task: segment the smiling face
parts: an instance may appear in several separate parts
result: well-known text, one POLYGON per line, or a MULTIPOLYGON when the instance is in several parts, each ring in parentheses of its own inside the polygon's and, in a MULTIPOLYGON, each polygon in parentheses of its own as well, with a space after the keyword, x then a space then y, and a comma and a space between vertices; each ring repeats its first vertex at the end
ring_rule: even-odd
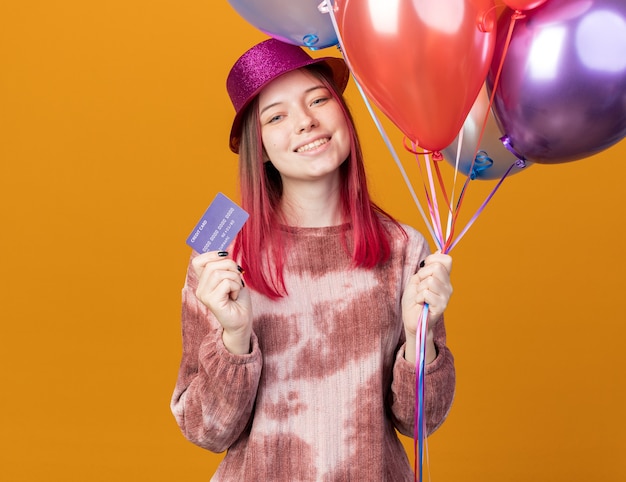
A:
POLYGON ((259 112, 263 145, 269 158, 280 174, 285 188, 295 182, 310 182, 324 180, 338 181, 338 168, 346 159, 350 152, 350 132, 341 106, 321 80, 307 70, 301 69, 285 74, 273 81, 259 95, 259 112))

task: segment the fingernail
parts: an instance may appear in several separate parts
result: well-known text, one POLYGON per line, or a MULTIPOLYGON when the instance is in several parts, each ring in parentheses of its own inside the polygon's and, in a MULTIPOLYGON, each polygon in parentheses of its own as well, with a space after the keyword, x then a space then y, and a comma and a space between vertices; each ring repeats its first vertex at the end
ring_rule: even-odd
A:
POLYGON ((422 260, 419 265, 420 268, 423 268, 425 265, 425 260, 422 260))
POLYGON ((237 269, 239 272, 240 273, 243 275, 245 272, 245 271, 241 266, 237 265, 237 269))
POLYGON ((245 287, 245 284, 243 280, 244 279, 241 279, 241 283, 242 287, 246 288, 245 287))
POLYGON ((226 251, 218 251, 217 254, 218 256, 223 257, 224 257, 228 256, 228 252, 226 251))

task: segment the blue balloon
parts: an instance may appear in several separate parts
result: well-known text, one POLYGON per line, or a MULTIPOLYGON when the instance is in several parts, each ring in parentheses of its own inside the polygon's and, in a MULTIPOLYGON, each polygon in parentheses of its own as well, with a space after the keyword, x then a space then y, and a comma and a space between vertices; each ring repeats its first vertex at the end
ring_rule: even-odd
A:
POLYGON ((309 48, 315 50, 337 45, 338 41, 329 13, 325 12, 321 0, 229 0, 229 4, 248 22, 268 35, 284 42, 309 48))

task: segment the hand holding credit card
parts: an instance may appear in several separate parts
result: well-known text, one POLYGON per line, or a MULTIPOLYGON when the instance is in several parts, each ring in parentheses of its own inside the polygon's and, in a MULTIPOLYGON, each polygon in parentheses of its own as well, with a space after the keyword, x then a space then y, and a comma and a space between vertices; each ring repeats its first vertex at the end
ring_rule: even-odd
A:
POLYGON ((248 219, 249 214, 223 194, 218 193, 201 218, 187 239, 186 243, 192 248, 199 252, 204 253, 209 251, 222 250, 229 246, 232 241, 248 219))

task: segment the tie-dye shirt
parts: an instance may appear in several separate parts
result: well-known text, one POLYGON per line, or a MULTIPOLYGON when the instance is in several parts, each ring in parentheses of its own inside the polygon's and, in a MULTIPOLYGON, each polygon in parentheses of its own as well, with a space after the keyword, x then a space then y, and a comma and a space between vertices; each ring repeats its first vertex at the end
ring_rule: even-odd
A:
MULTIPOLYGON (((413 470, 395 430, 412 437, 414 428, 415 398, 415 366, 404 359, 404 331, 401 315, 401 295, 408 280, 428 253, 428 246, 420 233, 405 225, 406 237, 389 224, 389 230, 396 233, 392 242, 392 258, 384 265, 371 269, 353 268, 342 239, 349 225, 320 228, 284 228, 290 245, 284 273, 288 296, 275 301, 251 291, 254 320, 250 354, 234 355, 224 347, 220 325, 195 295, 197 279, 190 266, 183 292, 183 355, 171 407, 179 426, 190 441, 213 452, 228 451, 213 477, 212 481, 330 481, 413 481, 413 470)), ((438 357, 425 368, 425 415, 428 434, 433 432, 446 418, 454 397, 455 377, 453 358, 446 345, 443 319, 433 328, 438 357)))

